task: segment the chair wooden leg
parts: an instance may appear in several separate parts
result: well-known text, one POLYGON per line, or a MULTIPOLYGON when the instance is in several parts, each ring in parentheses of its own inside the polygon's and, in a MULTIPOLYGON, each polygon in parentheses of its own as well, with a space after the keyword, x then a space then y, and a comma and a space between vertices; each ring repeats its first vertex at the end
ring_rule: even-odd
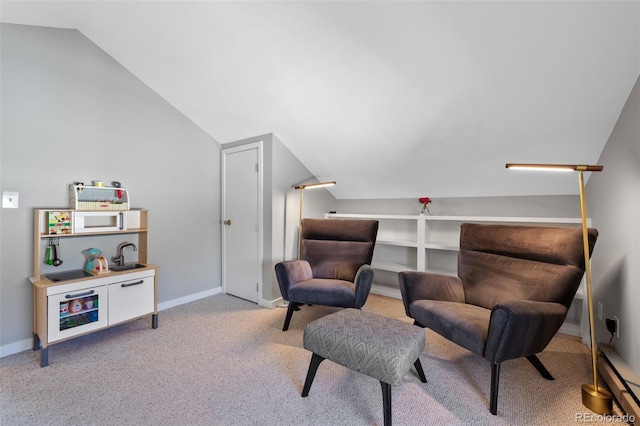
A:
POLYGON ((536 355, 531 355, 526 357, 529 362, 536 368, 543 378, 547 379, 548 380, 554 380, 553 376, 550 373, 542 363, 536 355))
POLYGON ((500 363, 491 363, 491 383, 490 406, 490 410, 491 414, 496 415, 497 413, 498 385, 499 381, 500 363))
POLYGON ((383 400, 383 410, 384 426, 392 426, 392 410, 391 385, 387 383, 381 381, 382 392, 383 400))
POLYGON ((325 358, 322 357, 314 353, 310 362, 310 363, 307 375, 301 396, 304 397, 308 396, 309 391, 313 381, 319 365, 325 358))
POLYGON ((420 379, 423 383, 427 383, 427 380, 419 358, 415 361, 414 365, 416 369, 420 379))
POLYGON ((288 307, 286 316, 284 324, 282 331, 287 331, 294 311, 295 309, 296 311, 299 305, 300 304, 290 301, 288 307))

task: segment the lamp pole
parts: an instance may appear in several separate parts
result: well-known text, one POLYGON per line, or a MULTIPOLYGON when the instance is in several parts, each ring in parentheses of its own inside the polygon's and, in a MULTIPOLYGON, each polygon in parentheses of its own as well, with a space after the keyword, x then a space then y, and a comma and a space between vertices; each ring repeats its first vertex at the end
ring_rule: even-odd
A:
POLYGON ((298 231, 299 229, 298 240, 298 259, 302 259, 302 223, 303 207, 304 191, 305 187, 301 185, 300 190, 300 197, 299 216, 299 220, 298 224, 299 226, 298 231))
POLYGON ((304 184, 295 185, 293 189, 300 190, 299 220, 298 250, 298 258, 301 259, 302 253, 301 251, 302 247, 302 225, 303 207, 304 191, 307 187, 308 189, 326 187, 336 185, 336 181, 329 181, 325 182, 320 182, 304 184))
POLYGON ((605 389, 598 388, 597 367, 597 346, 595 338, 595 325, 593 309, 592 283, 588 235, 586 203, 583 172, 587 171, 594 172, 599 172, 603 170, 603 165, 578 165, 556 164, 537 164, 507 163, 506 168, 513 169, 548 170, 569 171, 577 171, 579 179, 581 219, 586 280, 588 313, 589 319, 592 372, 593 384, 582 384, 582 402, 584 406, 599 414, 609 414, 612 410, 612 396, 610 392, 605 389))
POLYGON ((583 240, 585 263, 585 267, 587 290, 587 302, 589 313, 589 318, 591 349, 593 384, 582 384, 582 401, 584 406, 599 414, 609 414, 612 410, 612 396, 610 392, 604 389, 599 389, 598 385, 597 370, 597 346, 595 332, 595 325, 593 307, 593 300, 591 270, 589 258, 588 237, 586 214, 586 204, 583 173, 584 169, 578 169, 579 177, 583 240))

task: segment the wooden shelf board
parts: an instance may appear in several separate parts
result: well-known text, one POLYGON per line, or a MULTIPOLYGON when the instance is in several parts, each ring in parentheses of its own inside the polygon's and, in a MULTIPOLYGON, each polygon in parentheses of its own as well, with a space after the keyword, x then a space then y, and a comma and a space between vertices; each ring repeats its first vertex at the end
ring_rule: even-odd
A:
POLYGON ((398 219, 401 220, 411 219, 415 220, 420 216, 414 215, 401 215, 379 214, 355 214, 329 213, 325 215, 328 218, 343 218, 366 219, 394 220, 398 219))
POLYGON ((428 243, 426 244, 425 245, 425 249, 434 250, 455 251, 459 251, 459 245, 455 245, 448 243, 428 243))
POLYGON ((393 272, 416 271, 416 267, 404 264, 393 262, 374 261, 376 262, 372 262, 372 268, 375 269, 393 272))
POLYGON ((325 215, 327 218, 341 218, 395 220, 415 220, 438 221, 463 222, 491 222, 500 223, 504 222, 509 223, 532 223, 581 224, 581 218, 549 217, 517 217, 511 216, 507 217, 495 216, 453 216, 445 215, 441 216, 435 215, 403 215, 381 214, 362 214, 340 213, 330 213, 325 215))
POLYGON ((377 239, 375 244, 387 245, 396 246, 407 247, 411 247, 415 248, 418 246, 417 242, 413 241, 405 240, 383 239, 377 239))

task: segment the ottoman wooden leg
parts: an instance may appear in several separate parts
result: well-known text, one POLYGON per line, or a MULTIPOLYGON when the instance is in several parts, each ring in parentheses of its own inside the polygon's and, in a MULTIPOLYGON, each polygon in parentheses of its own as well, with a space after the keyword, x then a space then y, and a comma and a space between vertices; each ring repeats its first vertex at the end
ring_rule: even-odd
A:
POLYGON ((325 358, 322 357, 314 353, 310 362, 310 363, 307 375, 301 396, 304 397, 308 396, 309 391, 315 376, 317 370, 319 365, 325 358))
POLYGON ((425 375, 419 358, 418 358, 414 364, 420 379, 423 383, 427 383, 427 380, 425 375))
POLYGON ((294 311, 299 309, 299 303, 297 303, 290 301, 288 307, 282 331, 287 331, 294 311))
POLYGON ((385 382, 381 382, 383 401, 383 406, 384 426, 392 426, 392 410, 391 385, 385 382))

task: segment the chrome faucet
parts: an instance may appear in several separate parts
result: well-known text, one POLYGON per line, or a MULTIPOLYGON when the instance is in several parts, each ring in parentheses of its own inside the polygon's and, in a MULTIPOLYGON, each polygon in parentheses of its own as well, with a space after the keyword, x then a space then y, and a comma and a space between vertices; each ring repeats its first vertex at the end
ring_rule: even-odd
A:
POLYGON ((121 266, 125 264, 124 259, 123 249, 127 247, 132 247, 133 251, 137 251, 137 247, 134 243, 128 242, 122 242, 124 243, 120 243, 117 247, 117 251, 116 256, 112 257, 112 261, 117 265, 121 266))

